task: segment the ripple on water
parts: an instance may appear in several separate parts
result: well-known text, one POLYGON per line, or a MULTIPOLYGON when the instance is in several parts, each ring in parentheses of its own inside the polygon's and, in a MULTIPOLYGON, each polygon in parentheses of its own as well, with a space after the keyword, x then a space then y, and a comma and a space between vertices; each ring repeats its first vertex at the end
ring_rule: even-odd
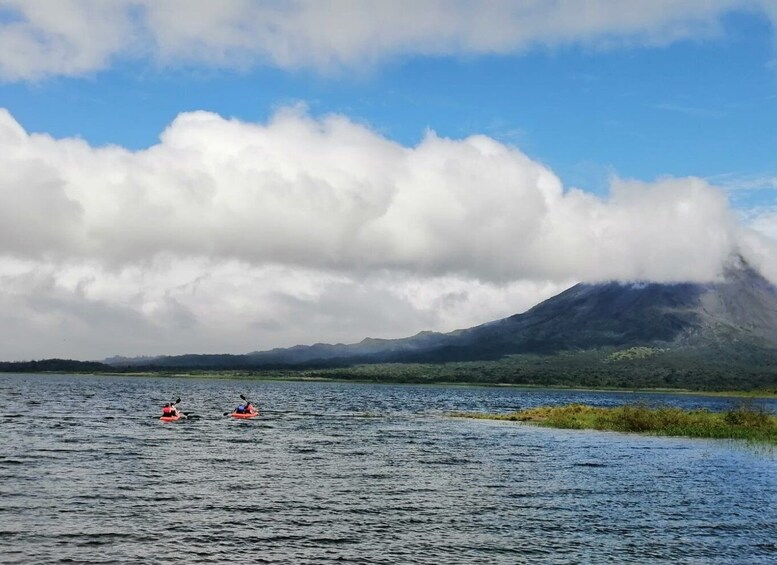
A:
MULTIPOLYGON (((499 389, 356 385, 340 383, 277 383, 245 381, 0 375, 0 424, 0 563, 149 563, 167 554, 192 564, 242 560, 263 563, 665 563, 768 563, 777 561, 777 458, 774 453, 744 449, 738 444, 532 428, 527 425, 446 419, 445 411, 494 411, 577 399, 572 392, 499 389), (241 393, 257 401, 265 413, 257 420, 238 421, 220 416, 241 393), (161 404, 180 395, 186 410, 201 416, 172 426, 160 423, 156 414, 161 404), (98 419, 88 415, 94 405, 106 407, 98 419), (58 402, 28 403, 30 398, 56 398, 58 402)), ((586 393, 586 398, 606 405, 618 402, 617 395, 586 393)))

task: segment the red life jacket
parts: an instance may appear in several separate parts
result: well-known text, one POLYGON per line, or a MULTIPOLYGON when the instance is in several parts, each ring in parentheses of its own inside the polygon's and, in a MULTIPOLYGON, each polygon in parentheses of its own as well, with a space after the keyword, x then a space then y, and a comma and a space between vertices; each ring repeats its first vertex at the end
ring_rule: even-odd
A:
POLYGON ((175 413, 173 407, 168 406, 164 406, 162 410, 162 415, 165 416, 171 416, 175 413))

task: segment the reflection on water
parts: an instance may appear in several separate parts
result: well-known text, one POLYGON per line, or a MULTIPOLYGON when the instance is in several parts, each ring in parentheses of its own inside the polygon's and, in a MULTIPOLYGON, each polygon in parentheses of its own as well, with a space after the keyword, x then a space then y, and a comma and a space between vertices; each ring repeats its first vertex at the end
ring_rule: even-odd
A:
MULTIPOLYGON (((503 388, 427 387, 182 379, 0 375, 0 563, 133 563, 158 561, 213 563, 242 560, 259 563, 777 563, 777 456, 768 450, 754 450, 737 443, 544 429, 511 423, 449 419, 443 415, 452 410, 510 411, 533 405, 572 402, 612 405, 637 400, 633 394, 565 392, 503 388), (222 416, 244 393, 264 410, 260 420, 237 421, 222 416), (200 417, 166 425, 157 419, 162 403, 180 395, 182 409, 200 417)), ((643 395, 641 401, 723 409, 735 402, 729 399, 643 395)))

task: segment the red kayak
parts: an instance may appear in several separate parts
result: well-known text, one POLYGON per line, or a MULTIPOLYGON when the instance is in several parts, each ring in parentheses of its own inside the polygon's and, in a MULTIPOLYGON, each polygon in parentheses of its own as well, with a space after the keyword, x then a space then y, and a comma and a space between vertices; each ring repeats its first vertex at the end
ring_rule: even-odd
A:
POLYGON ((159 418, 161 421, 166 422, 173 422, 183 418, 183 414, 178 414, 174 416, 163 416, 159 418))
POLYGON ((248 419, 256 417, 260 415, 259 411, 255 410, 251 410, 253 411, 242 413, 234 412, 229 415, 233 417, 236 418, 244 419, 248 419))

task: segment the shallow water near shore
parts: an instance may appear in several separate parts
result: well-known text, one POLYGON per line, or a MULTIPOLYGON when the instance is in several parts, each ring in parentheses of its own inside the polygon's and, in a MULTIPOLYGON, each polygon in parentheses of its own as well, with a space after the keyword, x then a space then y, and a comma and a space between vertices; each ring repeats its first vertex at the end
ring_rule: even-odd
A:
MULTIPOLYGON (((0 563, 134 563, 155 561, 209 563, 246 560, 257 563, 774 563, 777 557, 777 453, 737 442, 650 437, 604 432, 555 430, 505 422, 473 421, 446 417, 448 411, 507 412, 538 405, 577 402, 605 406, 636 402, 725 410, 741 400, 702 396, 462 387, 51 375, 0 375, 0 563), (242 392, 262 409, 262 418, 240 421, 221 416, 238 403, 242 392), (181 396, 181 409, 199 417, 166 425, 158 420, 162 403, 181 396)), ((777 412, 777 400, 756 401, 777 412)))

